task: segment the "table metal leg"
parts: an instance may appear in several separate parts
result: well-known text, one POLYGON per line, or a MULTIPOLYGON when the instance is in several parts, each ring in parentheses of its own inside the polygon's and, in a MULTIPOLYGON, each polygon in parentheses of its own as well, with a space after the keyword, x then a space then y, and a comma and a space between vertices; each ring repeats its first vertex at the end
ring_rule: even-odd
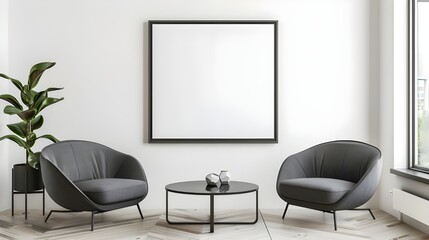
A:
POLYGON ((258 190, 256 190, 256 217, 254 222, 255 224, 258 220, 259 215, 258 200, 258 190))
POLYGON ((255 203, 256 201, 255 219, 254 221, 246 222, 227 222, 229 221, 223 222, 216 222, 214 219, 214 195, 210 195, 210 212, 209 221, 199 221, 201 222, 195 221, 190 221, 180 222, 170 221, 169 219, 168 190, 166 190, 166 219, 167 223, 174 225, 198 224, 209 224, 210 226, 210 232, 213 233, 214 231, 214 225, 217 224, 234 224, 232 225, 239 224, 254 224, 258 221, 259 217, 259 208, 258 203, 259 205, 258 194, 258 190, 255 191, 256 198, 255 203))
POLYGON ((214 194, 210 195, 210 232, 213 233, 214 231, 214 195, 212 195, 214 194))
POLYGON ((168 215, 168 190, 166 190, 166 219, 167 223, 172 224, 169 220, 168 215))

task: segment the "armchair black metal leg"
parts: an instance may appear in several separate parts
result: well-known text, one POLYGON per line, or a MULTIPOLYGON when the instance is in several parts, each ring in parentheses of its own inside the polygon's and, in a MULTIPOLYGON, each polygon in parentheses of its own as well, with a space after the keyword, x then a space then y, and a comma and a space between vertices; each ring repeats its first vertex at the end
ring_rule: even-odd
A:
POLYGON ((142 220, 143 218, 144 220, 144 217, 139 206, 139 204, 136 204, 140 215, 142 220))
POLYGON ((370 208, 354 208, 356 209, 351 209, 349 210, 360 211, 364 211, 368 210, 371 216, 374 220, 376 219, 370 208))
POLYGON ((53 211, 54 210, 51 210, 45 219, 45 223, 46 223, 53 211))
POLYGON ((80 211, 66 210, 51 210, 45 220, 46 223, 47 221, 53 212, 62 213, 78 212, 80 211))
POLYGON ((287 203, 287 204, 284 211, 282 218, 283 220, 284 218, 286 213, 289 205, 289 203, 287 203))
POLYGON ((91 214, 91 231, 93 231, 94 227, 94 211, 92 211, 91 214))
POLYGON ((336 232, 337 231, 336 216, 336 211, 331 212, 333 213, 334 224, 334 228, 336 232))
POLYGON ((376 219, 374 215, 371 210, 372 209, 368 209, 368 210, 371 215, 374 221, 376 219))

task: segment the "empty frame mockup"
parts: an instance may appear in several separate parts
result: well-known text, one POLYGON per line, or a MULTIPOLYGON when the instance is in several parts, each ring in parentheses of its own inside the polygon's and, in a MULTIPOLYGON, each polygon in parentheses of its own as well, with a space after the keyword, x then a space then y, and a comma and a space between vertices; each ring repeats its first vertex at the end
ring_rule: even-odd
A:
POLYGON ((180 21, 158 20, 149 22, 149 142, 196 142, 277 143, 277 21, 180 21))

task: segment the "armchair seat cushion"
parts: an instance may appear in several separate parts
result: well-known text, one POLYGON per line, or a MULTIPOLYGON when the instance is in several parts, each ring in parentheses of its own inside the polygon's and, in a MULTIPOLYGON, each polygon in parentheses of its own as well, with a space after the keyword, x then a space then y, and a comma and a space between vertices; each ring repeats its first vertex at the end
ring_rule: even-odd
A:
POLYGON ((145 181, 129 179, 113 178, 102 178, 100 179, 94 179, 78 181, 74 182, 77 187, 89 198, 94 202, 102 205, 111 204, 136 199, 142 197, 146 195, 148 191, 148 187, 145 181))
POLYGON ((311 203, 326 204, 332 204, 338 201, 348 192, 355 186, 355 183, 348 181, 330 178, 297 178, 293 179, 283 180, 279 182, 279 194, 293 199, 307 202, 311 203))

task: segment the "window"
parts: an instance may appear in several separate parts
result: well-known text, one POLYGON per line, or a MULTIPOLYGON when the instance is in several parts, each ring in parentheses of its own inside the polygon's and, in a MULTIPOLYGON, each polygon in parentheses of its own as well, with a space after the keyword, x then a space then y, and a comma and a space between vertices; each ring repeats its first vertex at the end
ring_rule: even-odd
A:
POLYGON ((429 85, 429 0, 410 0, 410 6, 409 50, 410 48, 409 68, 410 112, 410 168, 427 172, 429 173, 429 85))

